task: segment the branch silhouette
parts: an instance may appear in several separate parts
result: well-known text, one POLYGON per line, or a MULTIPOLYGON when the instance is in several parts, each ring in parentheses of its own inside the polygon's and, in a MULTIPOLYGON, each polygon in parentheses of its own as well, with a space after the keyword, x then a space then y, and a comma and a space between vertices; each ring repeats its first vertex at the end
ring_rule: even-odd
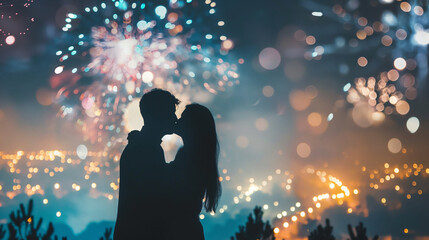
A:
MULTIPOLYGON (((369 239, 366 234, 366 228, 364 227, 362 222, 360 222, 358 226, 355 227, 356 235, 355 232, 354 232, 352 227, 349 223, 348 225, 348 229, 349 235, 351 240, 369 240, 369 239)), ((378 235, 377 235, 375 236, 374 236, 373 240, 378 240, 378 235)))
MULTIPOLYGON (((50 240, 54 237, 54 239, 58 239, 58 237, 53 235, 54 233, 54 228, 52 223, 50 222, 47 229, 45 233, 40 233, 43 220, 41 217, 37 222, 33 214, 33 201, 34 200, 30 199, 26 210, 24 205, 20 203, 19 208, 16 212, 12 211, 9 216, 10 221, 7 225, 9 234, 8 236, 8 240, 50 240)), ((5 236, 5 232, 2 225, 0 228, 0 240, 5 236)), ((67 240, 64 236, 61 240, 67 240)))
POLYGON ((113 229, 111 226, 110 228, 106 228, 103 236, 99 238, 101 239, 99 240, 111 240, 111 238, 110 237, 113 231, 113 229))
POLYGON ((2 223, 0 226, 0 240, 4 238, 6 234, 6 230, 2 228, 4 228, 4 226, 2 223))
POLYGON ((235 233, 235 239, 232 235, 231 240, 257 240, 255 239, 262 240, 276 240, 273 233, 273 229, 268 221, 264 223, 262 218, 263 214, 262 207, 256 206, 253 211, 254 216, 253 218, 252 214, 249 215, 245 226, 239 226, 239 231, 235 233))
MULTIPOLYGON (((50 239, 58 240, 60 239, 56 234, 54 237, 54 228, 52 222, 49 222, 46 232, 41 233, 43 220, 41 217, 37 222, 36 219, 33 215, 33 201, 34 200, 30 199, 28 205, 27 210, 23 204, 20 204, 18 210, 11 212, 9 216, 10 220, 7 225, 8 235, 7 239, 10 240, 52 240, 50 239)), ((106 229, 100 240, 112 240, 111 236, 113 232, 113 228, 111 227, 106 229)), ((6 229, 4 224, 0 224, 0 240, 6 239, 6 229)), ((61 236, 61 240, 67 240, 67 237, 62 237, 61 236)))
POLYGON ((326 225, 324 228, 320 223, 316 229, 311 232, 308 238, 310 239, 308 240, 335 240, 335 238, 332 234, 333 230, 333 228, 330 224, 330 223, 329 219, 326 219, 326 225))

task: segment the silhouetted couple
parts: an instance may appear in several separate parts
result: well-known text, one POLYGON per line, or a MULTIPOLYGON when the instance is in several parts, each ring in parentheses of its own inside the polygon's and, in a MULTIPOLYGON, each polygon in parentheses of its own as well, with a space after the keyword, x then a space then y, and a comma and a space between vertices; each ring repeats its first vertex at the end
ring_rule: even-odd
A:
POLYGON ((140 101, 140 111, 144 121, 144 125, 140 131, 131 131, 128 136, 128 144, 122 154, 120 161, 120 181, 118 211, 114 234, 114 240, 141 239, 184 239, 197 240, 204 239, 203 228, 198 218, 203 204, 207 212, 215 211, 221 192, 217 163, 218 153, 218 144, 214 119, 210 111, 205 107, 198 104, 187 105, 179 120, 174 113, 179 102, 171 93, 157 88, 143 95, 140 101), (163 150, 160 145, 164 135, 177 133, 182 138, 184 145, 178 152, 173 162, 169 163, 165 162, 163 150))

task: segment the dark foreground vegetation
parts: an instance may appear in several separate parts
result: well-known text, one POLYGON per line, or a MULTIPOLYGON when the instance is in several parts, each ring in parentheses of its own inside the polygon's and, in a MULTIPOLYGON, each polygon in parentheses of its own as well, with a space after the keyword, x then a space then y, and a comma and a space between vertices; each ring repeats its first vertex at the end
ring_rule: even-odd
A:
MULTIPOLYGON (((60 237, 54 234, 54 228, 52 222, 49 222, 47 229, 42 228, 43 219, 41 218, 38 219, 34 217, 33 212, 33 201, 34 200, 30 199, 27 208, 27 210, 23 204, 21 204, 16 212, 12 211, 9 216, 9 223, 5 225, 0 225, 0 240, 4 239, 13 240, 61 240, 67 240, 67 237, 60 237)), ((100 240, 111 240, 111 237, 113 229, 107 227, 104 233, 100 240)))
MULTIPOLYGON (((253 216, 251 213, 248 217, 246 224, 243 226, 239 226, 239 231, 234 234, 236 235, 231 237, 231 240, 275 240, 274 233, 274 229, 271 225, 269 221, 263 222, 262 218, 263 214, 262 207, 256 206, 253 211, 253 216)), ((330 224, 329 219, 326 219, 326 226, 319 225, 316 229, 312 231, 308 237, 309 240, 335 240, 335 237, 333 235, 333 228, 330 224)), ((360 221, 359 225, 354 228, 349 224, 348 229, 350 240, 371 240, 367 235, 366 229, 360 221)), ((377 235, 372 238, 372 240, 378 240, 377 235)))
MULTIPOLYGON (((47 229, 42 228, 43 218, 35 218, 33 214, 33 201, 31 198, 26 209, 23 204, 20 204, 18 210, 10 212, 9 221, 6 225, 0 224, 0 240, 6 239, 9 240, 67 240, 67 238, 56 235, 52 222, 49 222, 47 229)), ((244 225, 240 225, 238 231, 231 238, 231 240, 275 240, 274 230, 269 221, 263 222, 263 212, 261 207, 256 206, 251 214, 248 215, 247 221, 244 225)), ((330 224, 329 219, 326 219, 326 225, 324 226, 320 225, 309 234, 308 239, 310 240, 335 240, 333 233, 333 228, 330 224)), ((367 237, 366 229, 361 221, 354 229, 349 223, 348 230, 350 240, 379 240, 377 235, 371 239, 367 237)), ((99 240, 112 240, 113 229, 111 228, 106 228, 99 240)))

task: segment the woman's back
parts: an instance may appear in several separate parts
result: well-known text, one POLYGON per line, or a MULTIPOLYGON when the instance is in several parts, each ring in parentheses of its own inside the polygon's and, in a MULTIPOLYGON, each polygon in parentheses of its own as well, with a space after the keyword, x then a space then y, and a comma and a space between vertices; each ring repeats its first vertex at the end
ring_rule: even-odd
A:
POLYGON ((174 161, 169 164, 172 187, 171 211, 172 213, 171 223, 169 237, 176 239, 189 239, 200 240, 204 239, 203 229, 199 219, 199 215, 201 211, 203 198, 205 192, 203 179, 204 175, 201 166, 201 159, 198 159, 190 150, 183 146, 178 152, 174 161))

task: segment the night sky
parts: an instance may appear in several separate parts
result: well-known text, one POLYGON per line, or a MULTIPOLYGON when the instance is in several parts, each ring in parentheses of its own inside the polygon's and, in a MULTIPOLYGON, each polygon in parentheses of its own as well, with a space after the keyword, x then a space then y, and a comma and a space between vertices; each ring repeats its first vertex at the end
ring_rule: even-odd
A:
MULTIPOLYGON (((178 84, 164 86, 182 100, 178 116, 186 104, 195 101, 207 106, 215 117, 221 149, 219 168, 222 178, 223 193, 217 213, 213 216, 202 211, 200 217, 207 239, 229 239, 244 222, 255 205, 263 206, 265 218, 279 230, 278 238, 296 239, 308 237, 309 231, 329 217, 337 238, 347 237, 347 224, 357 225, 361 220, 367 228, 370 238, 377 233, 386 239, 429 239, 429 149, 426 147, 429 134, 428 87, 429 4, 418 1, 194 1, 184 6, 179 19, 193 19, 191 37, 183 45, 199 45, 209 59, 206 63, 192 59, 192 50, 175 50, 170 53, 184 70, 194 69, 197 75, 188 87, 181 74, 169 80, 178 84), (224 88, 216 84, 218 79, 210 84, 217 91, 213 93, 203 84, 224 75, 216 72, 219 57, 237 67, 229 77, 224 88), (212 74, 210 79, 198 75, 199 66, 212 74), (224 36, 234 44, 226 50, 224 36), (214 14, 207 14, 210 9, 215 9, 214 14)), ((113 115, 104 116, 103 101, 110 101, 120 94, 106 94, 112 71, 88 75, 80 70, 72 74, 74 66, 86 66, 89 63, 78 57, 62 62, 58 53, 77 43, 79 34, 103 23, 101 8, 85 15, 85 6, 100 6, 100 1, 7 1, 0 6, 0 17, 20 13, 11 19, 0 18, 0 225, 8 221, 8 214, 30 198, 35 200, 35 215, 53 222, 59 234, 67 235, 70 240, 98 238, 107 226, 113 226, 116 215, 117 197, 118 157, 126 143, 126 134, 141 125, 139 117, 125 112, 133 101, 127 96, 113 115), (101 102, 91 103, 98 106, 105 124, 100 130, 82 99, 90 94, 101 102), (67 12, 78 13, 78 24, 66 31, 63 29, 67 12), (116 125, 111 131, 107 123, 116 117, 126 125, 116 125), (73 76, 78 76, 76 83, 71 84, 73 76), (51 153, 53 161, 45 160, 51 153), (16 37, 12 43, 8 35, 16 37)), ((163 147, 170 162, 181 143, 176 136, 166 138, 163 147)), ((137 2, 137 7, 146 4, 145 11, 153 13, 159 4, 167 7, 177 1, 158 1, 137 2)), ((156 78, 149 83, 144 79, 144 71, 162 75, 151 63, 154 70, 141 70, 141 90, 156 86, 156 78)), ((154 31, 165 31, 164 39, 171 37, 171 31, 155 28, 154 31)), ((133 99, 138 99, 142 92, 128 93, 133 99)), ((91 52, 86 59, 96 56, 91 52)))

